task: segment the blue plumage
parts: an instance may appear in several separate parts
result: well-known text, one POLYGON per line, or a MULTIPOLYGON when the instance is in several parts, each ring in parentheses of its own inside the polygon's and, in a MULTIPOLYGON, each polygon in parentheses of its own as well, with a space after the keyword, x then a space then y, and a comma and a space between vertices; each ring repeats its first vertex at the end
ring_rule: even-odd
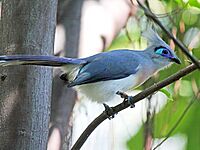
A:
POLYGON ((68 64, 77 64, 77 65, 86 63, 86 61, 82 59, 70 58, 63 57, 49 56, 44 56, 26 55, 15 55, 13 56, 0 56, 0 63, 4 66, 14 65, 18 64, 23 65, 35 65, 52 66, 62 66, 68 64))
POLYGON ((168 66, 173 62, 180 64, 180 61, 171 48, 155 33, 150 29, 145 35, 148 39, 150 43, 148 47, 144 50, 140 51, 132 50, 115 50, 107 52, 100 53, 89 57, 83 58, 70 58, 51 56, 30 56, 24 55, 4 56, 0 56, 0 66, 19 65, 34 65, 51 66, 62 67, 65 73, 64 78, 69 81, 68 87, 76 86, 84 94, 89 98, 94 101, 101 102, 107 101, 111 99, 115 96, 117 91, 126 91, 132 87, 135 87, 141 84, 145 81, 156 72, 168 66))
POLYGON ((132 74, 135 74, 138 70, 139 63, 137 59, 133 59, 138 56, 131 50, 116 50, 114 51, 106 52, 102 53, 83 59, 84 60, 88 62, 82 67, 81 67, 79 72, 75 79, 68 85, 71 86, 79 85, 83 84, 90 83, 101 81, 114 80, 123 78, 127 77, 132 74))

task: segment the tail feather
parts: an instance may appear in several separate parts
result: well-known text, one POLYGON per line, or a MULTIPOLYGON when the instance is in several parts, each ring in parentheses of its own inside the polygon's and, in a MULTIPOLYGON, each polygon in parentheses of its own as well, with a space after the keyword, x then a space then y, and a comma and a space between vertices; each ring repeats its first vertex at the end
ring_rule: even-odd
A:
POLYGON ((19 65, 33 65, 50 66, 58 66, 56 67, 63 66, 69 64, 73 64, 78 65, 85 64, 86 62, 86 61, 82 59, 70 58, 63 57, 49 56, 45 56, 27 55, 15 55, 11 56, 0 56, 0 66, 4 66, 19 65))

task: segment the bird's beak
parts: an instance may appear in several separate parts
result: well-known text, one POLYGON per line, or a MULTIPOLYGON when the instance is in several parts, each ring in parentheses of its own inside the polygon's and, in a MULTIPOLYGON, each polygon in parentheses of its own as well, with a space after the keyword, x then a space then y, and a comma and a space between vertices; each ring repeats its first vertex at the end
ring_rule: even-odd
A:
POLYGON ((181 62, 179 58, 175 57, 170 59, 172 60, 172 61, 178 64, 181 64, 181 62))

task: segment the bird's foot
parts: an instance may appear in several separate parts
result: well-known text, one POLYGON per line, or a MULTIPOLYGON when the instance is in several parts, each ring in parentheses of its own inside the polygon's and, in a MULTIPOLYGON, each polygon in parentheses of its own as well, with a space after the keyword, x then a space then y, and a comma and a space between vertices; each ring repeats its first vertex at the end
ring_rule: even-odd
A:
POLYGON ((125 100, 127 100, 129 96, 125 93, 120 91, 118 91, 115 93, 125 100))
POLYGON ((109 120, 113 119, 116 113, 114 112, 113 108, 108 106, 107 104, 103 103, 105 110, 105 111, 107 115, 109 120))
POLYGON ((134 108, 135 106, 134 102, 133 104, 132 102, 133 101, 131 101, 133 97, 132 96, 128 96, 127 100, 129 105, 130 105, 130 108, 134 108))
POLYGON ((135 104, 131 102, 132 98, 134 97, 130 96, 129 97, 126 93, 119 91, 117 91, 116 94, 119 95, 121 95, 119 96, 125 100, 122 102, 126 102, 127 101, 131 108, 134 108, 135 106, 135 104))

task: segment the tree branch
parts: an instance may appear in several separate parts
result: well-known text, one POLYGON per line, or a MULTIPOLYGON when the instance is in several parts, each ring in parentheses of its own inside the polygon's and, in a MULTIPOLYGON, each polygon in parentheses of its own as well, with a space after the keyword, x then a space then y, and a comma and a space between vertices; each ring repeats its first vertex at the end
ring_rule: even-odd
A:
POLYGON ((174 42, 181 50, 189 59, 190 57, 190 59, 200 70, 200 64, 198 63, 198 59, 189 53, 189 51, 180 40, 174 37, 173 34, 168 31, 162 24, 158 19, 155 14, 154 14, 147 8, 138 0, 137 1, 137 2, 139 5, 143 10, 146 16, 151 19, 167 34, 169 38, 171 38, 174 42))
MULTIPOLYGON (((172 75, 166 79, 162 81, 155 84, 148 88, 136 95, 130 98, 131 104, 134 104, 138 102, 151 94, 168 85, 179 79, 184 76, 185 76, 190 73, 197 69, 197 66, 193 64, 192 64, 181 70, 175 74, 172 75)), ((106 112, 104 111, 94 120, 92 121, 81 135, 72 148, 72 150, 80 149, 89 136, 95 129, 98 125, 99 125, 105 120, 111 116, 108 116, 106 112)), ((127 101, 125 101, 121 103, 114 107, 112 107, 114 114, 116 114, 121 111, 129 107, 130 107, 130 103, 127 101)), ((200 65, 200 62, 198 62, 199 63, 200 65)))

